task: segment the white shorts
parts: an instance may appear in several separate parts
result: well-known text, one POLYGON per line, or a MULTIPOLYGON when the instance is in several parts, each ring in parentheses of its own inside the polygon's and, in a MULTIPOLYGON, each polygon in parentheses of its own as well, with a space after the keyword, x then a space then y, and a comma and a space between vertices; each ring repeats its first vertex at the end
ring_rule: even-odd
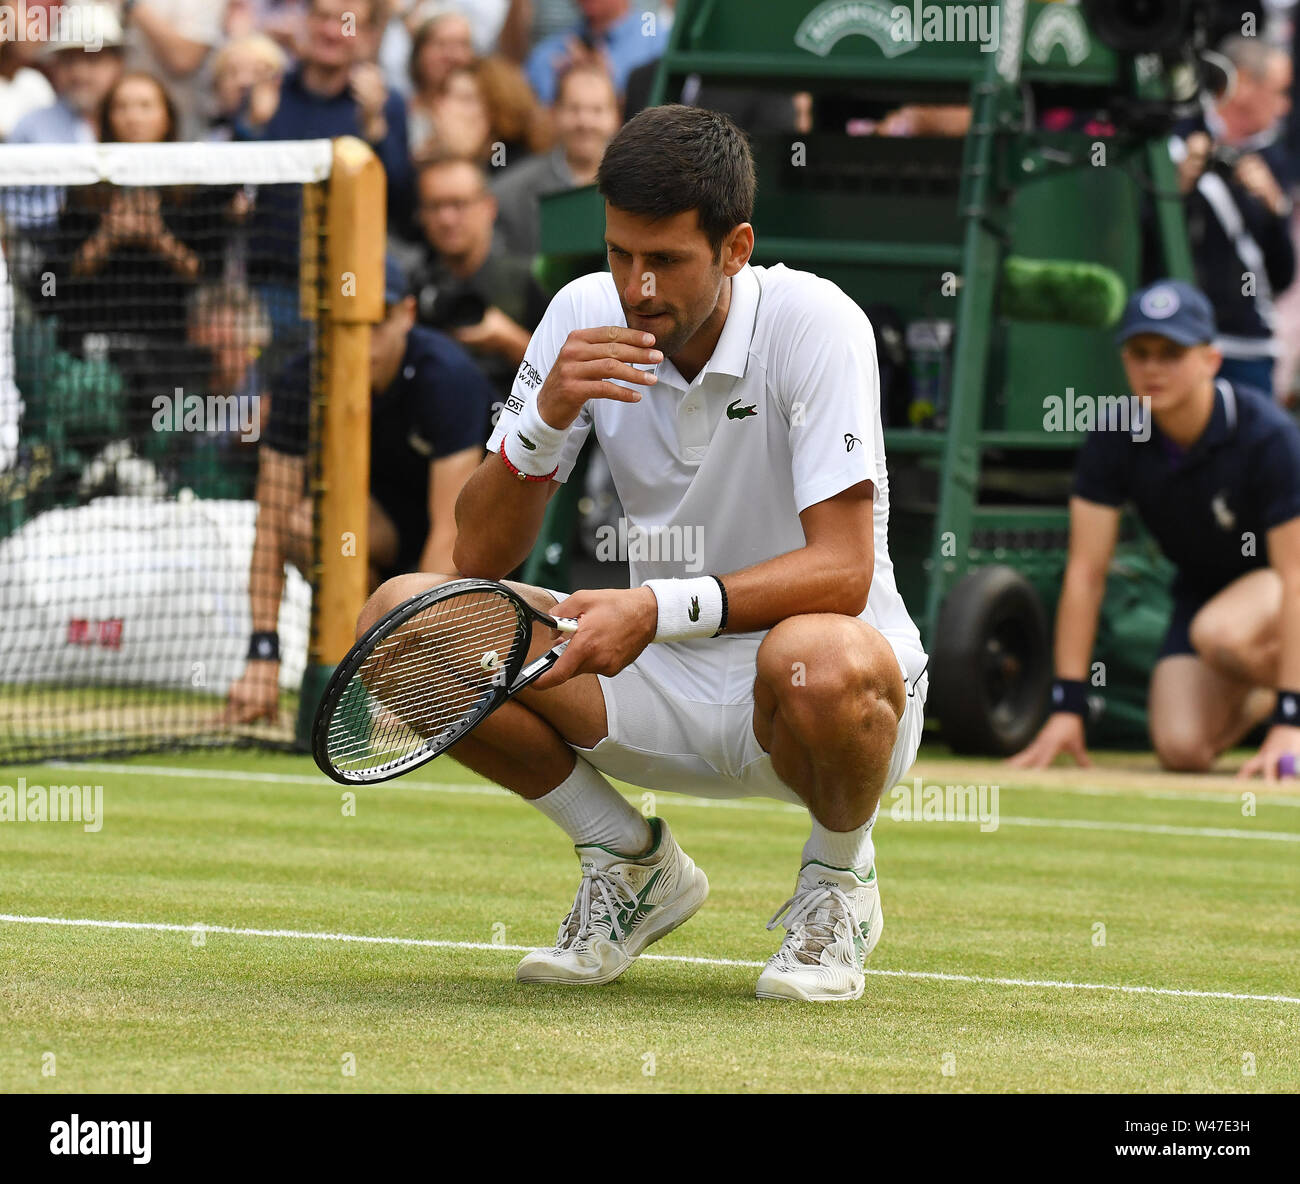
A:
MULTIPOLYGON (((770 756, 761 748, 753 732, 754 688, 759 637, 726 637, 702 642, 651 644, 631 665, 612 677, 597 675, 605 701, 608 733, 594 748, 571 747, 605 775, 636 786, 713 798, 763 797, 803 804, 798 795, 775 774, 770 756)), ((894 648, 904 677, 907 696, 883 793, 899 783, 913 764, 921 741, 928 681, 925 654, 919 650, 894 648)))

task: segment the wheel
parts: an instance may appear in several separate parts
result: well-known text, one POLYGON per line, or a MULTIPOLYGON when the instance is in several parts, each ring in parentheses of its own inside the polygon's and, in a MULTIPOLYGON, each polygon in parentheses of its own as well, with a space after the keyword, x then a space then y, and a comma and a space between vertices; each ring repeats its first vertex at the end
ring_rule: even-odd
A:
POLYGON ((1030 741, 1047 713, 1053 664, 1046 615, 1035 589, 1018 571, 1006 566, 989 566, 968 574, 950 592, 942 605, 931 655, 929 704, 939 721, 943 738, 956 753, 1005 755, 1018 751, 1030 741))

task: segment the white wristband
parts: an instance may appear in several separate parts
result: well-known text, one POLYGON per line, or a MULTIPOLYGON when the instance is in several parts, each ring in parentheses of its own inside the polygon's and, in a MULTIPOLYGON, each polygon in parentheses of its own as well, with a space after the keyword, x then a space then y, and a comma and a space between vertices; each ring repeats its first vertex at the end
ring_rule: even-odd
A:
POLYGON ((531 476, 547 476, 556 471, 569 430, 554 428, 543 420, 534 400, 526 402, 514 426, 507 431, 503 443, 506 457, 517 470, 531 476))
POLYGON ((677 641, 715 636, 721 627, 723 610, 722 590, 716 578, 710 576, 691 579, 647 580, 644 585, 652 590, 658 603, 658 620, 654 642, 677 641))

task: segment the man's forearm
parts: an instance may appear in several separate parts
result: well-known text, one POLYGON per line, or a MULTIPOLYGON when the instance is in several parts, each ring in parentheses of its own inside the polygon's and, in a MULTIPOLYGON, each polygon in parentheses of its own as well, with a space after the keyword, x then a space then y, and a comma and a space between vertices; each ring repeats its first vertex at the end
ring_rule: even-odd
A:
POLYGON ((1067 566, 1062 592, 1057 611, 1055 643, 1055 671, 1058 678, 1086 681, 1090 671, 1090 663, 1105 586, 1105 576, 1067 566))
POLYGON ((275 521, 277 515, 263 506, 259 514, 250 570, 250 592, 253 632, 273 632, 277 630, 280 604, 284 587, 285 535, 283 523, 275 521))
POLYGON ((720 575, 727 590, 728 610, 727 633, 743 633, 767 630, 788 617, 812 613, 833 613, 856 617, 865 608, 870 587, 872 565, 870 557, 864 565, 859 557, 811 547, 805 547, 730 573, 699 573, 720 575))
POLYGON ((553 482, 520 481, 508 471, 498 454, 487 457, 465 484, 456 502, 457 533, 452 564, 462 575, 498 580, 524 561, 538 536, 553 482))

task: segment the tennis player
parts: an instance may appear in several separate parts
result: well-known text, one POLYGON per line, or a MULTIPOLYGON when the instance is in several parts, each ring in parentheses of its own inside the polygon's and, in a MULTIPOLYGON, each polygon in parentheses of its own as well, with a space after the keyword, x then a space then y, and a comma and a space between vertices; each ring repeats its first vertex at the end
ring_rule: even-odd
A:
MULTIPOLYGON (((519 982, 601 985, 619 976, 647 946, 687 920, 707 898, 708 881, 659 817, 644 818, 606 780, 711 797, 763 796, 806 805, 812 819, 793 894, 767 925, 785 921, 786 938, 758 978, 758 997, 818 1001, 861 997, 865 962, 884 928, 871 834, 880 794, 905 776, 919 745, 928 680, 919 635, 897 590, 887 549, 888 495, 873 329, 861 309, 834 284, 804 271, 752 266, 754 171, 748 144, 731 120, 715 112, 673 104, 642 111, 611 140, 599 169, 610 272, 586 275, 560 290, 534 334, 484 461, 460 493, 454 566, 464 575, 499 579, 525 559, 537 536, 546 505, 594 429, 628 519, 628 535, 657 544, 629 548, 630 588, 565 593, 515 585, 536 608, 580 620, 579 628, 555 667, 450 750, 461 763, 524 797, 568 834, 580 857, 582 881, 553 948, 529 953, 517 968, 519 982)), ((361 632, 403 600, 450 577, 409 574, 382 585, 361 617, 361 632)), ((534 654, 560 637, 538 626, 534 654)))

